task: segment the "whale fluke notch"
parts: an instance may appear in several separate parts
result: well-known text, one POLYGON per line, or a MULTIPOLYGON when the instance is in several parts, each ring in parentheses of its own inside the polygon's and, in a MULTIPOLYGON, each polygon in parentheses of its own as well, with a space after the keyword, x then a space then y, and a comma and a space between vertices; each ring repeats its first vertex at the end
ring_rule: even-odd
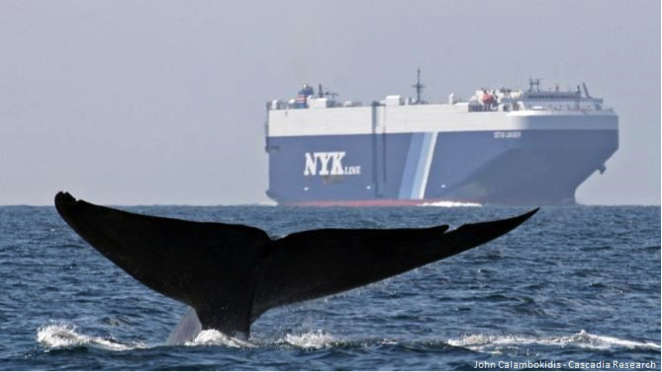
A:
POLYGON ((77 200, 69 194, 61 192, 55 196, 55 205, 59 214, 84 240, 114 263, 147 287, 190 306, 195 312, 186 316, 180 324, 188 333, 175 330, 169 339, 169 344, 185 341, 201 329, 215 329, 233 337, 248 337, 251 324, 270 308, 330 295, 366 285, 454 255, 488 242, 514 229, 536 213, 536 209, 514 218, 464 225, 452 231, 445 225, 427 228, 385 229, 324 229, 299 232, 273 240, 262 230, 250 226, 209 222, 197 222, 136 214, 77 200))

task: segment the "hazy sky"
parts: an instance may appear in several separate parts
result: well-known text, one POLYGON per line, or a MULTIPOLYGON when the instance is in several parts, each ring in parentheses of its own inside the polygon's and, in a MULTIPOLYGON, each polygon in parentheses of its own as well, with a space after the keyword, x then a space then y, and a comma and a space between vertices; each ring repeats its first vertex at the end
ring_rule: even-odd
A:
POLYGON ((285 1, 4 1, 0 2, 0 204, 51 204, 55 193, 63 189, 93 202, 115 204, 216 204, 265 202, 268 174, 264 142, 265 101, 294 96, 301 83, 322 83, 345 99, 374 100, 389 94, 410 94, 417 66, 422 67, 426 99, 443 102, 451 91, 466 98, 479 87, 527 87, 528 77, 541 77, 547 86, 574 87, 584 80, 593 96, 603 97, 607 106, 614 107, 620 116, 620 148, 608 162, 605 175, 594 175, 577 190, 577 201, 588 204, 660 204, 660 1, 285 1))

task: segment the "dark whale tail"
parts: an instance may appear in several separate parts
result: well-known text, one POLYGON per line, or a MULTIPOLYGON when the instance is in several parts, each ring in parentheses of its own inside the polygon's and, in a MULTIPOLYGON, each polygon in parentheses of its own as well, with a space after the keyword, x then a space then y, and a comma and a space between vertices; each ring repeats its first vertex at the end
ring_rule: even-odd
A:
POLYGON ((87 242, 114 263, 149 288, 188 305, 195 310, 184 318, 179 327, 190 331, 175 332, 169 341, 178 342, 203 329, 215 329, 229 335, 248 337, 251 324, 264 312, 275 307, 334 294, 378 281, 462 252, 492 240, 514 229, 536 213, 536 209, 517 217, 502 220, 464 225, 448 233, 448 225, 414 229, 326 229, 298 232, 273 241, 263 230, 247 226, 204 222, 196 222, 136 214, 91 204, 61 192, 55 196, 55 205, 62 218, 87 242))

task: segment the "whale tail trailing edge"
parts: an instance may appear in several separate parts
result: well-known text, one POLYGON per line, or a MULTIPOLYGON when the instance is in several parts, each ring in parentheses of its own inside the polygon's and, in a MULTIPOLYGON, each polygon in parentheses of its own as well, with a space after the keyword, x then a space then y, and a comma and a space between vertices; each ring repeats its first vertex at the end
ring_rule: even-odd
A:
POLYGON ((189 221, 141 215, 95 205, 74 198, 67 193, 57 193, 54 204, 62 218, 87 242, 114 263, 146 286, 164 295, 185 303, 196 311, 187 314, 169 339, 169 344, 185 341, 201 329, 215 329, 232 336, 248 337, 250 326, 261 314, 272 308, 338 293, 378 281, 462 252, 490 241, 514 229, 536 213, 537 209, 517 217, 501 220, 464 225, 450 232, 447 225, 417 229, 327 229, 304 231, 273 240, 262 230, 244 225, 189 221))

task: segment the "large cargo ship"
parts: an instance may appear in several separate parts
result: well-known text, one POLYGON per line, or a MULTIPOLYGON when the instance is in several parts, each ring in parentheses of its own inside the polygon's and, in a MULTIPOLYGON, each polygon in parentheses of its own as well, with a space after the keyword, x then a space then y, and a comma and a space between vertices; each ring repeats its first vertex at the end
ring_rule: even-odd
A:
POLYGON ((275 100, 267 103, 266 148, 269 158, 269 197, 282 205, 414 205, 444 201, 510 205, 527 204, 574 204, 576 188, 593 173, 605 171, 605 163, 618 148, 618 116, 612 109, 604 107, 602 99, 591 97, 585 85, 574 90, 540 89, 540 81, 532 79, 527 90, 481 89, 467 101, 456 99, 452 93, 445 104, 430 103, 423 100, 419 73, 415 98, 387 95, 383 100, 366 105, 353 101, 338 101, 335 94, 305 85, 296 98, 286 101, 275 100))

